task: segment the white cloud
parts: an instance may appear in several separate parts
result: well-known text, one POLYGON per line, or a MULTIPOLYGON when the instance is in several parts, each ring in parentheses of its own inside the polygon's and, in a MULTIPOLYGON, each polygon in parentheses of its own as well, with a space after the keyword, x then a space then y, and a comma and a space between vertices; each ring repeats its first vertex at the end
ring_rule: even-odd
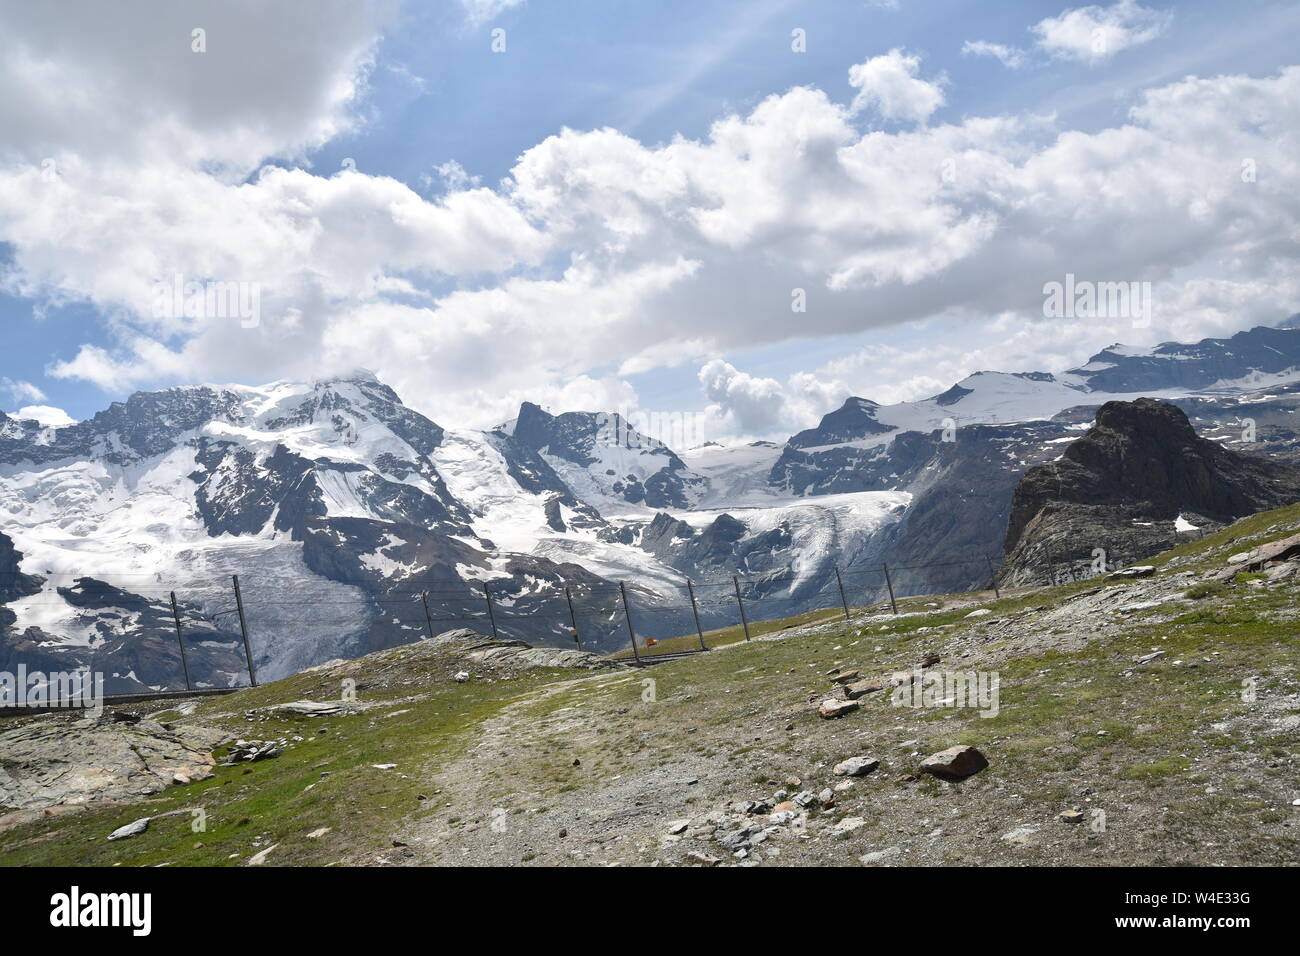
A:
POLYGON ((1020 49, 1002 44, 982 41, 965 41, 961 52, 965 55, 992 56, 998 60, 1006 67, 1012 69, 1018 69, 1027 65, 1028 59, 1024 51, 1020 49))
POLYGON ((739 370, 723 359, 713 359, 700 368, 698 376, 707 400, 705 433, 709 435, 734 435, 746 438, 758 438, 789 434, 815 424, 825 412, 842 403, 849 394, 848 387, 837 381, 826 381, 818 376, 806 373, 797 373, 784 384, 773 378, 757 377, 739 370))
POLYGON ((31 405, 19 409, 12 417, 21 420, 34 420, 45 426, 57 428, 65 427, 76 423, 76 419, 67 414, 63 409, 47 405, 31 405))
POLYGON ((506 10, 522 5, 526 0, 459 0, 471 25, 478 26, 488 22, 494 19, 506 10))
POLYGON ((945 102, 942 87, 947 81, 942 75, 933 82, 918 78, 921 59, 896 48, 887 53, 851 67, 849 71, 849 84, 858 90, 851 107, 854 113, 871 108, 884 119, 922 123, 945 102))
POLYGON ((1121 0, 1110 6, 1090 6, 1067 10, 1058 16, 1044 19, 1031 28, 1039 48, 1054 58, 1095 64, 1106 60, 1123 50, 1149 42, 1160 35, 1172 20, 1172 13, 1143 7, 1134 0, 1121 0))
POLYGON ((162 155, 187 165, 219 168, 236 177, 270 156, 297 156, 357 125, 351 108, 363 86, 386 5, 337 0, 277 5, 272 16, 258 0, 196 0, 182 4, 129 0, 110 4, 82 0, 63 4, 4 4, 0 17, 0 158, 33 163, 49 160, 60 169, 68 156, 95 157, 97 162, 153 162, 162 155), (206 52, 194 52, 194 30, 202 30, 206 52))
MULTIPOLYGON (((120 143, 100 153, 92 132, 20 124, 6 143, 14 155, 39 157, 50 142, 62 158, 59 176, 45 177, 36 159, 0 160, 0 237, 12 257, 2 287, 38 302, 85 301, 105 315, 108 341, 84 346, 51 374, 96 383, 111 392, 168 381, 263 381, 372 367, 415 406, 446 424, 492 425, 511 416, 522 399, 595 408, 635 404, 624 376, 790 341, 828 339, 942 316, 943 335, 908 358, 870 359, 780 379, 749 376, 726 362, 706 364, 707 400, 719 425, 736 433, 789 432, 851 390, 879 400, 940 391, 971 366, 1052 369, 1107 341, 1228 332, 1245 317, 1271 320, 1296 311, 1295 240, 1300 214, 1300 161, 1287 145, 1300 107, 1300 67, 1266 77, 1191 78, 1145 93, 1124 123, 1090 133, 1058 128, 1051 118, 1015 114, 926 125, 943 99, 942 79, 922 80, 919 59, 896 50, 853 68, 854 104, 838 102, 819 88, 796 87, 716 121, 705 136, 648 145, 613 129, 561 130, 522 153, 505 182, 489 188, 451 174, 445 194, 428 201, 401 182, 355 170, 323 176, 306 169, 270 167, 242 182, 205 161, 244 163, 261 149, 289 153, 348 119, 375 40, 359 26, 351 42, 323 43, 314 82, 344 94, 301 95, 291 123, 260 123, 261 135, 218 144, 223 126, 185 128, 183 118, 201 115, 185 90, 140 91, 142 106, 161 101, 186 147, 174 155, 120 143), (1155 281, 1157 310, 1151 330, 1043 322, 1042 284, 1070 273, 1098 281, 1155 281), (154 283, 175 276, 256 283, 262 296, 260 325, 153 314, 154 283), (856 109, 923 125, 863 132, 856 109), (806 312, 791 312, 796 288, 806 295, 806 312), (1245 158, 1260 171, 1249 183, 1240 174, 1245 158)), ((101 132, 115 114, 102 102, 101 132)), ((63 69, 51 46, 46 69, 63 69)))
POLYGON ((43 390, 29 382, 5 377, 0 379, 0 390, 7 392, 15 401, 39 403, 46 401, 47 397, 43 390))

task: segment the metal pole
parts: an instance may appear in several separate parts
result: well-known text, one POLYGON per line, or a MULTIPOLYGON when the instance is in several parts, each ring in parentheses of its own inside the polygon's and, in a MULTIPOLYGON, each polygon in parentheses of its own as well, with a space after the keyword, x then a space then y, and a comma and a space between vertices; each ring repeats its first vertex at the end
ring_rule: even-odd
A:
POLYGON ((174 590, 170 595, 179 649, 184 672, 187 690, 192 689, 192 685, 190 671, 188 665, 186 652, 183 641, 182 629, 176 596, 174 590))
POLYGON ((882 565, 889 593, 892 610, 894 615, 898 614, 897 606, 891 579, 887 563, 882 563, 882 565))
POLYGON ((1000 591, 998 588, 996 581, 996 572, 992 564, 991 559, 986 554, 985 558, 990 572, 992 584, 997 599, 1000 599, 1000 591))
POLYGON ((569 587, 565 586, 564 590, 570 613, 573 637, 578 650, 582 649, 576 614, 569 587))
POLYGON ((698 613, 698 609, 692 582, 688 579, 687 583, 694 619, 697 629, 701 650, 707 650, 702 630, 698 613))
POLYGON ((498 631, 492 602, 490 589, 488 584, 484 581, 483 586, 488 613, 490 620, 493 638, 495 640, 499 639, 498 631))
POLYGON ((733 575, 733 582, 740 612, 741 619, 746 641, 750 641, 750 634, 739 583, 738 576, 733 575))
POLYGON ((238 575, 233 575, 232 577, 241 630, 246 656, 246 660, 250 676, 250 682, 252 686, 258 686, 250 643, 245 613, 243 604, 238 575))
POLYGON ((640 658, 636 642, 636 639, 630 614, 630 609, 627 598, 625 586, 621 581, 619 585, 625 612, 625 616, 631 641, 634 657, 639 663, 640 658))
POLYGON ((434 638, 433 626, 427 599, 427 592, 421 592, 421 598, 426 621, 428 635, 431 640, 434 638))
POLYGON ((834 566, 835 574, 840 593, 846 622, 850 622, 850 616, 841 575, 838 566, 834 566))

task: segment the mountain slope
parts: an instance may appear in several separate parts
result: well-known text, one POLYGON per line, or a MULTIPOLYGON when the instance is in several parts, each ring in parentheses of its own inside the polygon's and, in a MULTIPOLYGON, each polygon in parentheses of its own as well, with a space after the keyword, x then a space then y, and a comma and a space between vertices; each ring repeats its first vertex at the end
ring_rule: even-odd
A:
MULTIPOLYGON (((144 804, 99 800, 43 815, 38 808, 0 814, 0 865, 296 865, 670 865, 675 866, 1288 865, 1300 854, 1295 807, 1295 709, 1300 693, 1293 639, 1300 616, 1300 559, 1206 590, 1244 543, 1257 547, 1300 532, 1300 506, 1256 515, 1158 558, 1151 578, 1069 584, 1016 595, 940 595, 903 602, 901 616, 856 612, 853 620, 774 630, 771 637, 657 665, 650 695, 642 671, 514 666, 525 653, 462 634, 379 652, 221 698, 125 706, 86 732, 118 740, 151 724, 228 740, 249 735, 286 742, 281 755, 254 762, 228 762, 221 746, 207 776, 178 784, 166 779, 144 804), (928 687, 970 674, 999 679, 996 696, 922 700, 887 689, 859 696, 857 710, 832 720, 819 717, 820 702, 850 695, 831 678, 851 668, 875 680, 919 673, 928 687), (922 772, 924 758, 960 744, 979 748, 989 765, 957 784, 922 772), (282 707, 304 699, 337 706, 328 717, 309 717, 282 707), (107 841, 105 835, 148 814, 149 828, 131 839, 107 841), (206 807, 209 827, 197 840, 191 826, 194 806, 206 807), (338 700, 345 678, 366 689, 359 702, 338 700), (866 757, 855 777, 834 769, 854 757, 866 757)), ((45 727, 72 728, 71 715, 5 720, 0 736, 30 744, 1 793, 11 793, 63 755, 29 746, 45 727)))
POLYGON ((446 624, 490 625, 489 609, 502 636, 572 647, 575 621, 584 648, 625 649, 629 636, 620 584, 625 584, 639 639, 692 632, 688 580, 710 599, 697 602, 704 628, 736 624, 734 575, 755 618, 838 606, 840 579, 856 601, 885 596, 884 563, 892 567, 896 595, 979 587, 998 562, 1016 484, 1024 470, 1053 460, 1090 422, 1096 407, 1116 396, 1099 385, 1140 386, 1180 404, 1203 432, 1224 444, 1300 461, 1300 386, 1281 381, 1300 346, 1300 330, 1256 329, 1225 339, 1145 350, 1113 349, 1072 374, 978 372, 931 399, 886 406, 854 398, 787 442, 675 450, 640 433, 618 414, 567 412, 558 416, 525 402, 514 420, 493 430, 449 429, 406 407, 392 390, 365 371, 327 381, 249 386, 197 386, 137 394, 80 423, 57 429, 0 415, 0 535, 0 564, 10 564, 12 586, 0 591, 0 656, 71 668, 102 667, 115 690, 174 687, 183 681, 167 620, 170 592, 176 590, 200 683, 231 684, 247 679, 230 576, 240 574, 256 669, 267 678, 410 641, 446 624), (1177 383, 1211 379, 1201 392, 1177 383))
POLYGON ((1044 580, 1058 568, 1088 569, 1099 553, 1109 565, 1119 560, 1131 563, 1177 544, 1182 534, 1211 532, 1240 517, 1300 501, 1300 466, 1232 451, 1196 434, 1184 411, 1149 398, 1130 402, 1109 402, 1099 409, 1094 427, 1066 448, 1060 460, 1030 468, 1016 487, 1005 541, 1006 557, 1001 580, 1014 586, 1044 580))

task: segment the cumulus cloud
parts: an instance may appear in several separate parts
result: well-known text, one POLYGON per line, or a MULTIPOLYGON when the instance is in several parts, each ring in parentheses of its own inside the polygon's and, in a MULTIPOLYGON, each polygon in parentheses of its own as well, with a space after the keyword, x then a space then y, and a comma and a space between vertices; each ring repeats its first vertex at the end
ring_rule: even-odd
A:
POLYGON ((814 424, 825 412, 842 403, 849 394, 848 387, 838 381, 828 381, 809 373, 796 373, 784 383, 772 378, 752 376, 722 359, 712 359, 700 368, 698 377, 708 403, 705 410, 707 434, 734 435, 746 438, 783 436, 814 424))
POLYGON ((849 73, 849 84, 858 91, 850 108, 856 113, 868 109, 873 110, 886 120, 920 123, 924 122, 945 102, 942 87, 947 81, 943 76, 931 82, 918 77, 921 59, 915 55, 908 55, 898 48, 851 67, 849 73))
POLYGON ((1141 6, 1136 0, 1120 0, 1111 6, 1096 5, 1067 10, 1058 16, 1044 19, 1031 28, 1039 48, 1054 58, 1095 64, 1109 59, 1123 50, 1149 42, 1162 34, 1172 20, 1172 13, 1141 6))
POLYGON ((65 427, 76 423, 76 419, 73 418, 63 409, 47 405, 31 405, 19 409, 13 416, 20 420, 34 420, 45 426, 57 428, 65 427))
MULTIPOLYGON (((944 78, 923 79, 920 58, 896 50, 851 68, 852 103, 817 88, 795 87, 714 122, 706 135, 649 145, 614 129, 560 130, 520 154, 504 181, 487 187, 445 165, 443 193, 428 200, 398 181, 350 169, 328 175, 289 162, 258 168, 352 124, 379 27, 344 19, 302 60, 315 68, 317 95, 301 95, 292 121, 278 127, 271 106, 234 107, 230 92, 217 93, 227 125, 208 123, 179 82, 162 91, 157 117, 185 146, 143 154, 133 126, 103 153, 95 148, 115 113, 107 105, 88 131, 24 119, 0 159, 0 236, 10 256, 2 287, 40 302, 86 301, 103 314, 109 336, 53 366, 52 374, 96 383, 111 392, 167 381, 263 381, 371 367, 417 407, 446 424, 496 425, 526 399, 563 407, 624 407, 636 401, 624 377, 755 347, 889 329, 913 320, 940 321, 943 336, 917 345, 915 362, 863 356, 782 380, 751 376, 723 360, 705 362, 701 388, 718 425, 735 434, 787 433, 835 405, 850 390, 880 400, 940 391, 971 367, 1057 368, 1110 341, 1192 337, 1296 312, 1296 224, 1300 219, 1300 161, 1288 146, 1300 105, 1300 67, 1263 77, 1190 78, 1143 93, 1123 124, 1088 132, 1060 128, 1050 116, 976 116, 935 124, 944 78), (1043 320, 1042 285, 1068 272, 1089 280, 1155 282, 1155 319, 1150 330, 1043 320), (198 282, 234 281, 259 292, 260 322, 155 310, 158 284, 178 275, 198 282), (905 123, 901 130, 859 128, 865 113, 905 123), (53 175, 38 160, 53 152, 61 158, 53 175)), ((0 29, 0 42, 29 51, 24 76, 38 47, 47 72, 63 70, 57 45, 33 46, 0 29)))
POLYGON ((363 86, 385 18, 384 5, 338 0, 278 5, 271 16, 259 0, 196 0, 182 4, 129 0, 108 4, 85 0, 64 4, 4 4, 0 22, 0 158, 61 168, 65 157, 92 156, 99 162, 151 163, 161 156, 238 176, 269 156, 298 156, 357 125, 352 108, 363 86))

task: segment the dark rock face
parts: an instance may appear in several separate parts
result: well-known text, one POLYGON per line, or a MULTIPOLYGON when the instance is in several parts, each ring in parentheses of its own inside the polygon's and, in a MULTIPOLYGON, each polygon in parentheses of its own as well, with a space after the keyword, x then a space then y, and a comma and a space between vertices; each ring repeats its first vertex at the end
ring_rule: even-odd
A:
POLYGON ((1146 398, 1131 402, 1108 402, 1099 409, 1094 427, 1067 448, 1060 460, 1028 470, 1015 490, 1005 541, 1007 557, 1001 579, 1012 585, 1041 582, 1062 568, 1103 570, 1094 563, 1134 562, 1177 544, 1181 536, 1173 524, 1180 514, 1201 531, 1212 530, 1240 517, 1300 500, 1300 468, 1286 463, 1228 450, 1196 434, 1184 411, 1171 405, 1146 398))
POLYGON ((999 531, 1008 521, 1013 491, 1027 466, 1049 460, 1055 454, 1053 441, 1067 434, 1062 423, 1030 422, 1017 425, 976 425, 957 428, 952 441, 943 441, 939 431, 923 437, 923 442, 912 441, 908 456, 915 463, 909 473, 913 501, 904 519, 889 531, 889 542, 880 557, 894 567, 893 582, 897 594, 963 591, 987 583, 1000 558, 999 531))
POLYGON ((1135 392, 1176 387, 1203 388, 1219 381, 1240 379, 1254 372, 1273 373, 1300 367, 1300 336, 1294 328, 1272 328, 1260 326, 1234 335, 1226 339, 1206 339, 1194 344, 1164 343, 1151 350, 1149 355, 1135 355, 1120 346, 1113 346, 1094 355, 1085 366, 1071 373, 1086 378, 1092 391, 1135 392), (1104 366, 1091 371, 1084 371, 1091 366, 1104 366))
POLYGON ((874 434, 883 434, 894 429, 875 420, 876 410, 881 406, 871 400, 853 397, 848 399, 842 407, 824 416, 818 426, 798 433, 789 440, 788 447, 797 449, 829 445, 858 440, 874 434))
POLYGON ((0 603, 4 603, 37 593, 41 586, 41 579, 34 575, 22 573, 19 569, 23 557, 22 553, 16 550, 12 539, 5 534, 0 533, 0 603))
MULTIPOLYGON (((168 598, 144 597, 88 577, 55 591, 74 612, 76 628, 88 636, 85 643, 74 643, 31 626, 18 635, 11 631, 15 616, 11 610, 0 606, 0 670, 15 671, 21 663, 30 672, 73 672, 84 669, 104 674, 104 692, 111 694, 144 692, 154 688, 184 689, 185 684, 173 612, 168 598)), ((195 686, 224 686, 242 682, 247 669, 242 656, 242 639, 238 631, 218 624, 194 605, 181 601, 178 606, 190 671, 195 686)), ((37 588, 8 595, 6 602, 36 592, 37 588)))
POLYGON ((686 508, 691 504, 690 489, 703 486, 703 480, 692 474, 678 456, 664 444, 637 432, 624 417, 616 413, 568 412, 555 416, 528 401, 521 405, 511 436, 518 445, 568 462, 578 469, 600 469, 602 447, 636 451, 646 475, 625 474, 609 469, 596 476, 598 484, 608 484, 612 494, 630 503, 656 508, 686 508))

